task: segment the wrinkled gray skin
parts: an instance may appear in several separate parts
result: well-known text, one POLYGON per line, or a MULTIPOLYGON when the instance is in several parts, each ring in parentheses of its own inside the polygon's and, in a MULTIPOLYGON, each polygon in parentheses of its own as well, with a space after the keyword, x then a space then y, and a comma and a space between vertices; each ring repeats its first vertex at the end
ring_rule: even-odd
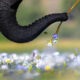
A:
POLYGON ((20 26, 17 22, 16 17, 16 15, 17 9, 22 0, 0 0, 0 30, 2 34, 10 40, 18 43, 23 43, 31 41, 36 38, 36 37, 40 35, 41 32, 45 30, 48 26, 55 22, 62 21, 66 21, 68 18, 67 13, 60 13, 45 15, 47 16, 40 18, 42 19, 37 20, 33 23, 25 27, 20 26))

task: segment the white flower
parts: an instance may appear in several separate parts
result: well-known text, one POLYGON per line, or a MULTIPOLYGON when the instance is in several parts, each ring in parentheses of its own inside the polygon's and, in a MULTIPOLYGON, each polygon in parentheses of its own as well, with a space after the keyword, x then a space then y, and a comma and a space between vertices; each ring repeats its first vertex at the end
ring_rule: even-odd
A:
POLYGON ((8 70, 8 66, 6 65, 1 65, 1 69, 4 70, 8 70))
POLYGON ((46 44, 50 47, 52 46, 52 43, 50 43, 46 44))
POLYGON ((60 53, 59 52, 55 52, 54 51, 53 56, 59 56, 60 53))

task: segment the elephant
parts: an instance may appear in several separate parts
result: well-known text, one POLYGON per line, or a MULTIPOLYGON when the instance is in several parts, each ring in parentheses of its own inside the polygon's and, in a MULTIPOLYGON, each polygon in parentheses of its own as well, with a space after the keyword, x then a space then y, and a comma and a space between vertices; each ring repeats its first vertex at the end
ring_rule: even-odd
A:
POLYGON ((19 25, 16 19, 16 14, 19 4, 23 1, 21 0, 0 0, 0 32, 8 39, 14 42, 19 43, 24 43, 29 42, 33 40, 37 37, 47 28, 49 27, 47 26, 49 26, 55 22, 59 22, 58 21, 62 22, 68 20, 68 16, 66 12, 62 13, 54 13, 47 15, 46 15, 43 17, 39 19, 34 21, 33 23, 26 26, 23 26, 19 25))

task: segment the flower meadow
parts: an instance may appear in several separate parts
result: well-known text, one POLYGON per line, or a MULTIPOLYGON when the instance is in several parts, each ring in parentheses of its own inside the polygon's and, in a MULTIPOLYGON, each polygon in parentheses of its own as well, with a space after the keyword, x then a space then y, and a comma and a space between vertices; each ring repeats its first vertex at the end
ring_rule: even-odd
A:
POLYGON ((45 71, 46 73, 52 71, 56 72, 57 70, 57 73, 60 69, 61 71, 68 70, 68 71, 71 70, 75 72, 76 70, 79 75, 80 63, 80 54, 78 50, 76 49, 74 53, 71 53, 67 52, 61 53, 57 51, 52 48, 49 48, 43 51, 44 52, 39 52, 37 49, 32 51, 32 53, 28 54, 27 53, 23 54, 20 54, 18 55, 15 53, 10 54, 6 53, 1 53, 0 56, 0 73, 4 73, 2 74, 5 75, 9 77, 10 74, 10 76, 16 74, 20 76, 25 74, 25 72, 28 76, 27 77, 31 78, 30 76, 34 77, 35 76, 39 76, 39 75, 44 73, 45 71))

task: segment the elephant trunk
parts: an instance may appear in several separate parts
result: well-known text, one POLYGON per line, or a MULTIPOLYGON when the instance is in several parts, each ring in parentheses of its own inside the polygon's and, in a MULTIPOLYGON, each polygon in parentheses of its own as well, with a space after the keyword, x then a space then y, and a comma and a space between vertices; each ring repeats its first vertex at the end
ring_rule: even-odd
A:
MULTIPOLYGON (((4 5, 0 6, 0 30, 4 36, 8 38, 9 40, 19 43, 23 43, 31 41, 34 39, 43 31, 50 25, 55 22, 62 21, 66 21, 68 18, 67 13, 59 13, 47 15, 46 16, 41 18, 42 19, 37 20, 33 23, 27 26, 23 27, 19 25, 16 19, 16 13, 19 3, 23 0, 12 0, 11 1, 19 1, 16 3, 11 5, 9 5, 5 2, 6 0, 4 0, 3 0, 3 4, 4 5), (18 6, 14 7, 15 4, 16 4, 18 6)), ((10 0, 8 0, 6 1, 10 1, 10 0)))

